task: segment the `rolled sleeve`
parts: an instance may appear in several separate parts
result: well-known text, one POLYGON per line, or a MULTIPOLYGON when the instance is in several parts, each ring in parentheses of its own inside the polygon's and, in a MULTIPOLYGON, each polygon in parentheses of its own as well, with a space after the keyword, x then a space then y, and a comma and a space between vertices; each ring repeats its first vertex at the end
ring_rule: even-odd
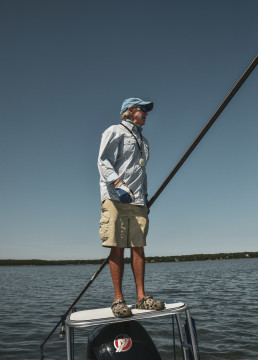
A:
POLYGON ((117 173, 115 172, 112 173, 107 177, 106 182, 108 184, 110 184, 117 180, 119 177, 117 173))
POLYGON ((109 184, 113 182, 119 178, 119 177, 114 168, 117 158, 119 143, 118 139, 115 138, 115 134, 111 131, 106 131, 102 136, 100 148, 98 160, 98 168, 103 180, 108 184, 109 184))

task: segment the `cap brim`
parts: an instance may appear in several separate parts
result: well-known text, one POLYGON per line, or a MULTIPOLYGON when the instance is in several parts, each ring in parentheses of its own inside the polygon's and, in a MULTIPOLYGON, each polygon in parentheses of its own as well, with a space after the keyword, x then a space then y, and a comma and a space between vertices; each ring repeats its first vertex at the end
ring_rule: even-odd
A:
POLYGON ((145 102, 143 101, 138 104, 140 105, 144 105, 147 109, 147 111, 151 111, 153 109, 154 103, 152 102, 145 102))

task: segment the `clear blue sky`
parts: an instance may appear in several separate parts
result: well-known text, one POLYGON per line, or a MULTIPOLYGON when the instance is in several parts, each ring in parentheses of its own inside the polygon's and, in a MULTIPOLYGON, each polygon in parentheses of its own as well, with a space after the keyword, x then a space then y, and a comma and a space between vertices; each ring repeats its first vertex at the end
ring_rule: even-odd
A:
MULTIPOLYGON (((83 259, 107 257, 108 250, 102 248, 98 235, 100 211, 99 179, 96 164, 101 134, 109 126, 119 122, 120 105, 126 97, 137 97, 154 101, 155 105, 143 130, 151 145, 151 157, 148 165, 149 193, 152 196, 258 52, 258 2, 254 0, 199 0, 195 1, 153 0, 102 0, 98 1, 74 0, 3 0, 0 6, 1 49, 0 142, 0 258, 83 259)), ((178 255, 183 254, 252 251, 258 251, 258 155, 258 67, 252 74, 166 189, 151 208, 150 225, 146 255, 178 255)))

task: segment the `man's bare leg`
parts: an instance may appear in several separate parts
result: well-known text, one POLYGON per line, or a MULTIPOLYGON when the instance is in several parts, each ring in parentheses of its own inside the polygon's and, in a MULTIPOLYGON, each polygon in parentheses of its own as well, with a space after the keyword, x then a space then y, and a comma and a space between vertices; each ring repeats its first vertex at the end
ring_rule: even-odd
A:
POLYGON ((131 248, 131 264, 135 280, 136 285, 137 297, 137 301, 139 301, 144 297, 146 296, 144 289, 144 285, 145 265, 145 261, 144 248, 142 247, 135 247, 131 248))
POLYGON ((122 283, 124 268, 124 248, 112 247, 110 253, 109 263, 111 274, 112 279, 115 293, 114 297, 114 301, 118 300, 119 299, 123 299, 122 287, 122 283))

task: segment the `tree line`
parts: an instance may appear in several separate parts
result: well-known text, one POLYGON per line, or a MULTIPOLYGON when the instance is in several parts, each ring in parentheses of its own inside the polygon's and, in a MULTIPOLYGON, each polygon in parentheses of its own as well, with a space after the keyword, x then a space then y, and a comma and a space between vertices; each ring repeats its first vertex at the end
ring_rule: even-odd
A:
MULTIPOLYGON (((148 263, 173 262, 196 261, 222 260, 239 259, 258 258, 258 252, 239 252, 235 253, 228 253, 206 254, 200 254, 173 256, 157 256, 151 257, 147 256, 145 259, 147 264, 148 263)), ((105 259, 85 260, 51 260, 29 259, 22 260, 10 259, 0 259, 0 266, 30 266, 61 265, 95 265, 103 263, 105 259)), ((125 263, 130 263, 130 258, 125 258, 125 263)))

